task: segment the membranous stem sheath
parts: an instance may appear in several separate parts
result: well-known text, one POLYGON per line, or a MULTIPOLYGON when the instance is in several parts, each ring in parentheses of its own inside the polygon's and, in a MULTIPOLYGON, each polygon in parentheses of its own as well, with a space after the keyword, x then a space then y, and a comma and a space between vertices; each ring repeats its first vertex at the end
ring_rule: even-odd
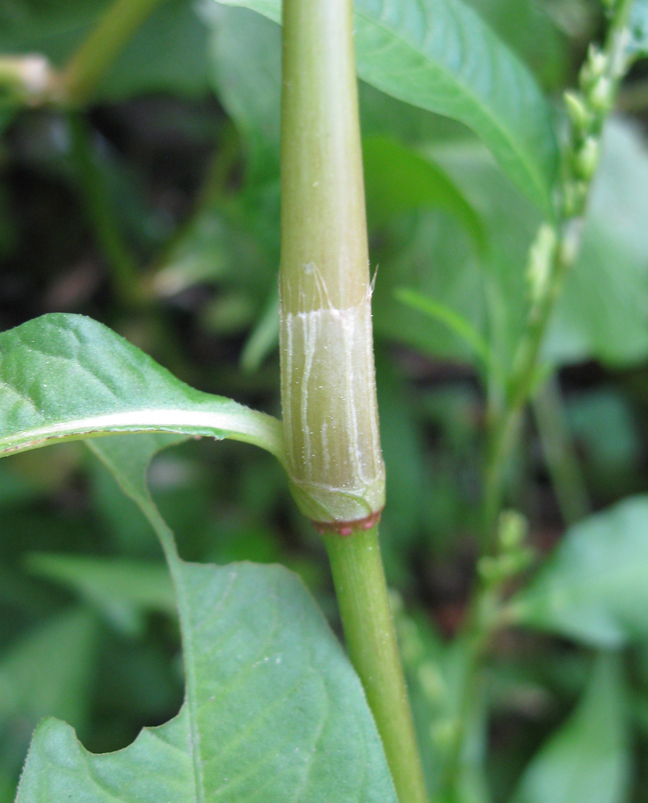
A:
POLYGON ((282 197, 282 247, 280 281, 280 339, 282 402, 289 473, 293 494, 302 512, 316 523, 341 528, 350 523, 371 521, 384 505, 384 468, 379 441, 371 319, 371 296, 350 0, 284 0, 281 181, 282 197))

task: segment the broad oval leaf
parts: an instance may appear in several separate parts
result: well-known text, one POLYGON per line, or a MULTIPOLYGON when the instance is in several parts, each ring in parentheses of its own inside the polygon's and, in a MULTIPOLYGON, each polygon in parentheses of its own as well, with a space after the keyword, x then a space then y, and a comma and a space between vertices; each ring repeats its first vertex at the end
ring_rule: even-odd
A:
POLYGON ((95 437, 117 432, 162 431, 240 440, 263 447, 283 462, 283 437, 280 421, 224 398, 197 391, 175 378, 148 356, 103 325, 83 316, 52 313, 0 334, 0 456, 42 446, 54 440, 95 437))
POLYGON ((555 632, 587 643, 604 647, 618 647, 630 642, 648 638, 648 497, 643 496, 626 500, 607 511, 590 517, 569 529, 555 552, 528 586, 510 601, 508 609, 513 622, 555 632))
MULTIPOLYGON (((458 0, 355 0, 355 24, 358 73, 367 82, 400 100, 463 122, 480 136, 512 181, 546 212, 551 213, 551 192, 557 168, 557 147, 548 105, 529 71, 473 10, 458 0)), ((248 7, 275 20, 280 21, 280 0, 221 0, 222 4, 248 7)))
POLYGON ((246 800, 269 803, 397 803, 380 740, 358 677, 300 579, 283 567, 243 563, 222 567, 184 563, 176 555, 172 535, 157 511, 145 483, 146 468, 153 455, 170 441, 158 435, 147 434, 106 439, 88 444, 112 471, 125 492, 142 508, 164 545, 175 587, 183 641, 187 699, 178 717, 159 729, 145 730, 131 746, 114 754, 99 756, 87 754, 68 725, 47 719, 37 730, 21 781, 17 803, 57 803, 71 798, 92 803, 107 800, 133 802, 195 803, 214 800, 230 803, 246 800))
POLYGON ((71 799, 93 803, 109 799, 126 803, 182 803, 211 800, 233 803, 246 800, 268 803, 397 803, 382 748, 359 681, 321 614, 297 577, 282 567, 239 564, 222 567, 181 563, 176 576, 188 615, 182 624, 189 697, 179 717, 161 728, 144 731, 132 746, 111 755, 87 754, 68 725, 50 718, 37 728, 20 786, 16 803, 59 803, 71 799))

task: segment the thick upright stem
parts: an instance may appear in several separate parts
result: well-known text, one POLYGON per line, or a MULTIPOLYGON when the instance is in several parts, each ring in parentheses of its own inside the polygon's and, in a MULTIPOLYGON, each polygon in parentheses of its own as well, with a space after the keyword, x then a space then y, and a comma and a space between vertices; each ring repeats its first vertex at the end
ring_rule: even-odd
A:
POLYGON ((345 530, 347 525, 364 521, 370 525, 384 505, 384 469, 379 440, 371 322, 371 296, 352 25, 351 0, 283 0, 283 68, 281 153, 282 237, 280 283, 280 342, 283 413, 291 490, 302 512, 315 522, 345 530))
POLYGON ((399 653, 380 553, 377 530, 374 526, 371 530, 357 532, 350 536, 326 535, 325 540, 330 561, 349 654, 362 681, 381 736, 398 795, 400 803, 424 803, 427 799, 422 771, 399 653))
POLYGON ((283 0, 283 71, 281 156, 282 234, 280 286, 280 340, 282 405, 289 477, 293 495, 301 510, 325 536, 350 657, 365 687, 401 803, 424 803, 426 795, 381 559, 375 523, 383 506, 385 478, 379 438, 371 320, 371 295, 353 39, 351 0, 283 0))

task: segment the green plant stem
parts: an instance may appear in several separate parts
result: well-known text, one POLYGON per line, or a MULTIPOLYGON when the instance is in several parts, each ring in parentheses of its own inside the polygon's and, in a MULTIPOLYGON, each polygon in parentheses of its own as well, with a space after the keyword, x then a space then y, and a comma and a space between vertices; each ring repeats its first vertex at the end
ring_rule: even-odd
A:
MULTIPOLYGON (((555 242, 549 265, 549 275, 545 290, 531 307, 526 329, 514 359, 513 371, 503 407, 489 410, 489 435, 485 466, 485 485, 483 507, 483 534, 487 550, 491 547, 498 514, 501 509, 504 492, 504 474, 511 451, 515 448, 525 406, 529 400, 538 376, 538 360, 548 322, 569 270, 575 261, 581 244, 585 210, 595 169, 587 177, 574 179, 571 162, 577 155, 573 147, 566 153, 563 186, 563 197, 559 220, 552 228, 555 242)), ((619 0, 612 17, 603 52, 606 66, 601 77, 610 83, 608 109, 599 111, 595 117, 592 134, 598 139, 607 116, 612 109, 620 81, 627 69, 626 44, 627 25, 633 0, 619 0)))
POLYGON ((72 152, 88 219, 106 260, 110 271, 115 293, 126 306, 138 305, 142 300, 140 290, 137 266, 134 258, 122 238, 104 188, 104 182, 95 163, 90 142, 87 121, 78 113, 70 113, 69 119, 72 136, 72 152))
POLYGON ((534 415, 545 459, 564 523, 568 526, 585 517, 592 510, 579 459, 576 453, 565 419, 560 388, 555 374, 545 384, 535 395, 532 401, 534 415))
POLYGON ((424 803, 427 799, 422 769, 396 636, 380 552, 377 527, 367 531, 359 531, 347 537, 331 534, 324 537, 330 562, 348 650, 352 661, 361 679, 381 737, 400 803, 424 803))
POLYGON ((76 106, 82 106, 92 98, 104 76, 117 55, 161 0, 117 0, 109 8, 99 22, 91 31, 65 67, 61 75, 59 89, 64 102, 76 106))

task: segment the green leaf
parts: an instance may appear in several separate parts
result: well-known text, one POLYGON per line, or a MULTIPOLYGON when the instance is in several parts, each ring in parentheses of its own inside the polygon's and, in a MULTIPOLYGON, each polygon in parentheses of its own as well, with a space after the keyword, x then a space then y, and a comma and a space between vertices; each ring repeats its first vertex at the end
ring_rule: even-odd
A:
POLYGON ((0 665, 0 777, 0 801, 14 801, 15 785, 23 759, 28 749, 31 732, 45 716, 63 717, 85 732, 88 720, 90 696, 93 687, 98 621, 87 609, 73 608, 41 620, 38 625, 27 630, 5 648, 0 665), (11 794, 5 789, 5 785, 11 788, 11 794))
POLYGON ((396 292, 396 298, 407 306, 424 314, 430 318, 439 321, 454 332, 466 342, 483 363, 484 367, 489 367, 491 363, 491 357, 487 343, 481 335, 466 318, 448 307, 433 300, 416 291, 405 288, 398 288, 396 292))
POLYGON ((432 207, 441 209, 453 215, 466 229, 481 252, 485 246, 485 232, 480 218, 459 189, 437 165, 408 148, 387 137, 371 136, 363 139, 363 155, 367 209, 370 224, 378 224, 393 215, 418 208, 432 207))
POLYGON ((214 28, 211 51, 215 86, 221 101, 243 135, 248 152, 248 177, 257 183, 278 179, 279 171, 280 94, 281 90, 281 52, 280 31, 277 26, 256 14, 241 8, 222 8, 214 28))
MULTIPOLYGON (((474 11, 457 0, 355 0, 356 50, 359 76, 369 83, 403 101, 463 122, 481 137, 512 181, 547 213, 551 211, 551 191, 557 167, 557 147, 547 104, 528 70, 497 37, 474 11)), ((276 0, 225 0, 226 5, 247 6, 279 22, 281 4, 276 0)))
POLYGON ((561 91, 570 80, 570 62, 571 58, 568 39, 558 27, 558 15, 553 15, 546 6, 533 0, 467 0, 468 4, 473 7, 502 40, 506 42, 533 71, 543 87, 556 91, 561 91))
POLYGON ((567 636, 589 644, 605 647, 618 647, 633 641, 648 639, 648 584, 645 579, 648 562, 648 497, 639 496, 629 499, 603 512, 590 517, 569 529, 554 553, 527 587, 512 598, 508 607, 512 621, 567 636))
POLYGON ((0 455, 42 446, 53 441, 93 437, 119 432, 164 431, 221 439, 227 437, 261 446, 283 461, 282 429, 279 421, 229 400, 195 390, 178 380, 142 352, 102 325, 83 316, 52 314, 36 319, 0 335, 0 455))
MULTIPOLYGON (((595 359, 616 365, 628 365, 645 359, 648 352, 648 231, 644 223, 648 215, 648 198, 644 190, 648 182, 648 147, 640 131, 627 122, 617 118, 609 122, 604 132, 602 158, 589 203, 579 258, 568 275, 549 325, 542 352, 542 357, 557 366, 595 359)), ((510 365, 528 316, 528 289, 524 270, 529 246, 541 221, 537 211, 512 191, 484 153, 469 143, 446 146, 436 143, 425 150, 443 168, 479 215, 486 229, 489 250, 481 265, 475 258, 447 247, 439 255, 439 244, 428 235, 427 254, 434 248, 434 270, 413 272, 404 262, 398 269, 406 272, 400 281, 466 316, 476 330, 488 334, 489 346, 499 365, 510 365), (487 303, 487 326, 480 308, 447 291, 454 286, 471 287, 474 299, 482 291, 487 303)), ((392 268, 381 254, 380 262, 385 272, 392 268)))
POLYGON ((97 620, 89 611, 77 608, 49 618, 25 634, 4 653, 0 668, 0 733, 7 727, 8 721, 14 717, 25 719, 33 726, 44 716, 68 717, 78 727, 83 727, 86 719, 87 690, 97 632, 97 620))
POLYGON ((235 803, 245 799, 274 803, 290 800, 306 803, 397 802, 380 741, 357 676, 301 582, 283 567, 235 564, 225 567, 184 563, 176 556, 171 534, 160 517, 145 485, 145 466, 162 444, 151 434, 93 441, 91 447, 114 472, 118 481, 148 517, 164 544, 175 584, 183 638, 186 679, 186 701, 178 718, 160 728, 144 731, 132 746, 112 755, 94 756, 85 752, 68 726, 48 719, 37 730, 20 785, 17 803, 50 803, 71 797, 92 803, 106 800, 106 793, 115 801, 166 801, 173 803, 213 800, 235 803))
POLYGON ((474 348, 445 323, 414 313, 397 298, 398 289, 405 286, 460 316, 476 331, 483 334, 486 330, 484 318, 484 271, 480 269, 480 260, 464 228, 451 216, 439 210, 425 209, 393 218, 381 231, 374 257, 379 266, 373 302, 374 326, 377 337, 403 343, 433 357, 478 364, 479 360, 474 348))
POLYGON ((175 599, 168 569, 165 565, 119 558, 93 557, 63 554, 31 553, 26 556, 25 563, 31 573, 58 583, 73 590, 89 601, 101 604, 123 603, 142 609, 170 613, 176 613, 175 599))
POLYGON ((512 803, 622 803, 627 799, 630 758, 624 710, 624 693, 620 662, 617 656, 603 654, 597 660, 587 689, 576 709, 567 721, 547 742, 529 764, 513 797, 512 803))
POLYGON ((630 15, 629 26, 630 35, 628 44, 627 51, 631 59, 634 60, 648 56, 648 0, 634 0, 630 15))

